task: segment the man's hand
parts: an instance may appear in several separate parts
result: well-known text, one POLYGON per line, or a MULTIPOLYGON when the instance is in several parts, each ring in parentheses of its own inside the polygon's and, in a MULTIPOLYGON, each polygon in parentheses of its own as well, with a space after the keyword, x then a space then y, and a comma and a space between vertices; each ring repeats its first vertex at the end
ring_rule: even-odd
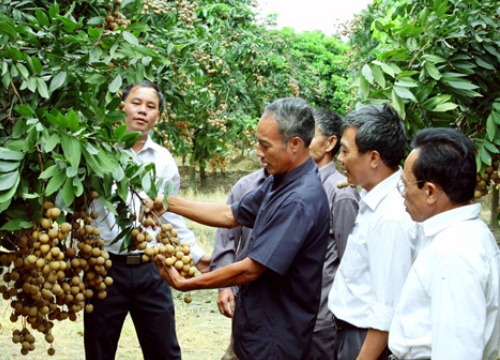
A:
POLYGON ((230 289, 224 289, 219 292, 219 295, 217 303, 218 304, 219 312, 223 315, 227 317, 232 318, 234 313, 235 305, 235 299, 233 291, 230 289))
POLYGON ((172 287, 178 290, 183 291, 189 290, 184 288, 186 284, 185 283, 186 281, 173 266, 167 266, 165 263, 165 257, 161 255, 157 255, 155 259, 159 275, 172 287))
POLYGON ((198 261, 195 266, 202 274, 205 273, 209 272, 210 268, 211 256, 207 254, 204 254, 198 261))

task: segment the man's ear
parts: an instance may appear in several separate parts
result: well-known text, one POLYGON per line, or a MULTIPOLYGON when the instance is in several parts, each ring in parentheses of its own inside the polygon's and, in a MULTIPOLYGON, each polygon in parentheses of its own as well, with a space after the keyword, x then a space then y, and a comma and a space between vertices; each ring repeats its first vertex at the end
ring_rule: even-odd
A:
POLYGON ((442 189, 435 184, 431 182, 428 181, 424 183, 426 198, 427 196, 427 203, 430 204, 434 204, 437 200, 439 195, 442 191, 442 189))
POLYGON ((294 136, 290 141, 290 146, 293 151, 297 151, 299 147, 302 143, 303 145, 303 140, 299 137, 298 136, 294 136))
POLYGON ((329 152, 331 152, 337 144, 338 140, 337 136, 333 135, 331 135, 326 139, 327 143, 326 151, 329 152))
POLYGON ((369 157, 370 166, 373 168, 376 168, 382 160, 381 159, 379 152, 375 150, 373 150, 369 152, 370 159, 369 157))

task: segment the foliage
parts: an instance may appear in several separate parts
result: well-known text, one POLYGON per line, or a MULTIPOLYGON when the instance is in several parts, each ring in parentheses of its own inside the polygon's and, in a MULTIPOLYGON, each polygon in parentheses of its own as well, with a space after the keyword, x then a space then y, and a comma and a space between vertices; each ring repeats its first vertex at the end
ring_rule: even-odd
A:
POLYGON ((348 47, 341 39, 335 36, 327 36, 321 32, 317 31, 312 32, 296 33, 291 29, 284 28, 279 34, 289 46, 290 50, 289 57, 291 63, 296 64, 296 76, 300 78, 301 87, 311 94, 301 95, 308 99, 310 103, 318 107, 324 107, 333 109, 341 114, 345 113, 348 106, 352 101, 347 80, 348 75, 347 56, 348 47))
POLYGON ((366 103, 390 101, 406 121, 410 136, 422 127, 435 126, 450 126, 458 128, 473 137, 478 149, 478 163, 483 170, 492 164, 499 151, 500 139, 500 98, 498 76, 500 68, 500 32, 498 3, 494 1, 459 1, 453 0, 437 1, 433 0, 417 1, 388 1, 376 0, 354 25, 351 38, 352 44, 361 51, 354 69, 357 76, 356 83, 359 89, 359 100, 366 103))
POLYGON ((167 100, 161 120, 153 135, 175 154, 188 158, 192 165, 204 169, 209 161, 216 162, 215 166, 224 167, 227 151, 233 147, 247 148, 254 143, 254 127, 265 103, 277 97, 299 95, 324 106, 333 105, 340 107, 344 100, 335 85, 344 72, 337 55, 345 51, 338 41, 318 34, 300 35, 270 31, 256 21, 255 4, 252 0, 210 0, 188 1, 147 0, 141 1, 121 0, 61 1, 57 2, 2 0, 0 4, 0 107, 0 225, 4 231, 25 228, 41 219, 43 200, 49 200, 70 213, 86 209, 92 189, 97 191, 104 204, 112 211, 124 212, 119 218, 127 222, 125 199, 129 188, 144 189, 151 198, 163 184, 153 182, 154 166, 138 167, 121 147, 131 147, 139 134, 128 133, 121 123, 124 117, 118 96, 124 84, 148 79, 159 84, 167 100), (324 89, 327 96, 319 100, 318 89, 324 89), (314 50, 313 42, 321 42, 321 48, 314 50))

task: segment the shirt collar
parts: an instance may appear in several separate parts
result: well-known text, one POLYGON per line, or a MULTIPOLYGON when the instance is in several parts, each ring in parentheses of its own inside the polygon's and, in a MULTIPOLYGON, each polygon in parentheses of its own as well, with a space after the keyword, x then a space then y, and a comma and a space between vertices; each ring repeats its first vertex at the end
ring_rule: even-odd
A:
POLYGON ((322 183, 329 177, 336 172, 337 172, 337 170, 333 162, 331 162, 321 168, 318 169, 320 178, 322 183))
POLYGON ((361 202, 360 207, 363 205, 369 208, 374 211, 382 200, 390 193, 395 189, 396 189, 397 183, 400 179, 402 175, 402 170, 400 167, 397 171, 387 178, 382 181, 369 191, 363 189, 360 194, 361 198, 361 202))
POLYGON ((296 180, 305 174, 305 173, 314 169, 317 173, 317 166, 310 156, 306 161, 296 168, 286 174, 274 175, 272 180, 275 186, 280 186, 285 185, 292 182, 296 180))
POLYGON ((423 232, 426 237, 432 237, 441 231, 458 223, 461 222, 474 219, 479 218, 480 214, 480 204, 471 204, 440 213, 422 222, 422 228, 423 232))
POLYGON ((140 152, 146 151, 150 149, 152 149, 154 150, 156 144, 154 142, 150 136, 148 135, 146 140, 142 148, 137 154, 142 153, 140 152))

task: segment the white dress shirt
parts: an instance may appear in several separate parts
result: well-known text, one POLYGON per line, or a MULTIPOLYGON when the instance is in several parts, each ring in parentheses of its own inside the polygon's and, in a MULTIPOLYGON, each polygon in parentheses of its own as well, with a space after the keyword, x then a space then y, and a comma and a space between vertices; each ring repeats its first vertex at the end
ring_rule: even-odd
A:
POLYGON ((360 328, 371 328, 388 332, 401 291, 412 261, 412 250, 416 233, 415 224, 405 210, 404 202, 396 187, 403 171, 399 170, 369 191, 363 190, 361 196, 359 212, 353 229, 347 241, 347 247, 334 280, 329 296, 328 307, 336 317, 360 328))
POLYGON ((399 359, 410 359, 431 358, 435 360, 486 360, 497 359, 500 344, 500 251, 488 227, 479 218, 481 205, 475 204, 457 208, 434 216, 422 223, 420 234, 421 249, 412 267, 403 289, 399 306, 390 329, 389 344, 391 350, 399 359))
MULTIPOLYGON (((166 184, 170 179, 174 184, 174 189, 172 195, 178 195, 180 187, 180 177, 177 166, 174 159, 168 150, 157 144, 148 136, 143 148, 135 155, 136 161, 145 165, 151 163, 155 164, 157 179, 164 179, 166 184)), ((126 254, 123 252, 120 253, 120 248, 122 241, 118 241, 111 245, 111 243, 118 235, 121 231, 120 227, 116 225, 116 219, 114 214, 108 211, 106 207, 98 200, 94 200, 91 206, 99 215, 95 222, 101 232, 101 236, 105 243, 105 248, 110 252, 116 254, 126 254)), ((194 264, 206 253, 196 242, 193 232, 187 228, 183 217, 167 211, 162 217, 176 229, 178 233, 178 237, 181 242, 189 242, 194 264)), ((127 203, 131 204, 131 208, 139 217, 141 202, 138 197, 129 193, 127 203)), ((147 246, 152 246, 157 245, 156 239, 156 235, 160 230, 153 231, 150 227, 146 230, 152 235, 153 239, 147 246)), ((143 198, 148 198, 145 193, 138 194, 143 198)), ((132 150, 125 150, 133 153, 132 150)), ((136 224, 141 224, 138 220, 136 224)))

